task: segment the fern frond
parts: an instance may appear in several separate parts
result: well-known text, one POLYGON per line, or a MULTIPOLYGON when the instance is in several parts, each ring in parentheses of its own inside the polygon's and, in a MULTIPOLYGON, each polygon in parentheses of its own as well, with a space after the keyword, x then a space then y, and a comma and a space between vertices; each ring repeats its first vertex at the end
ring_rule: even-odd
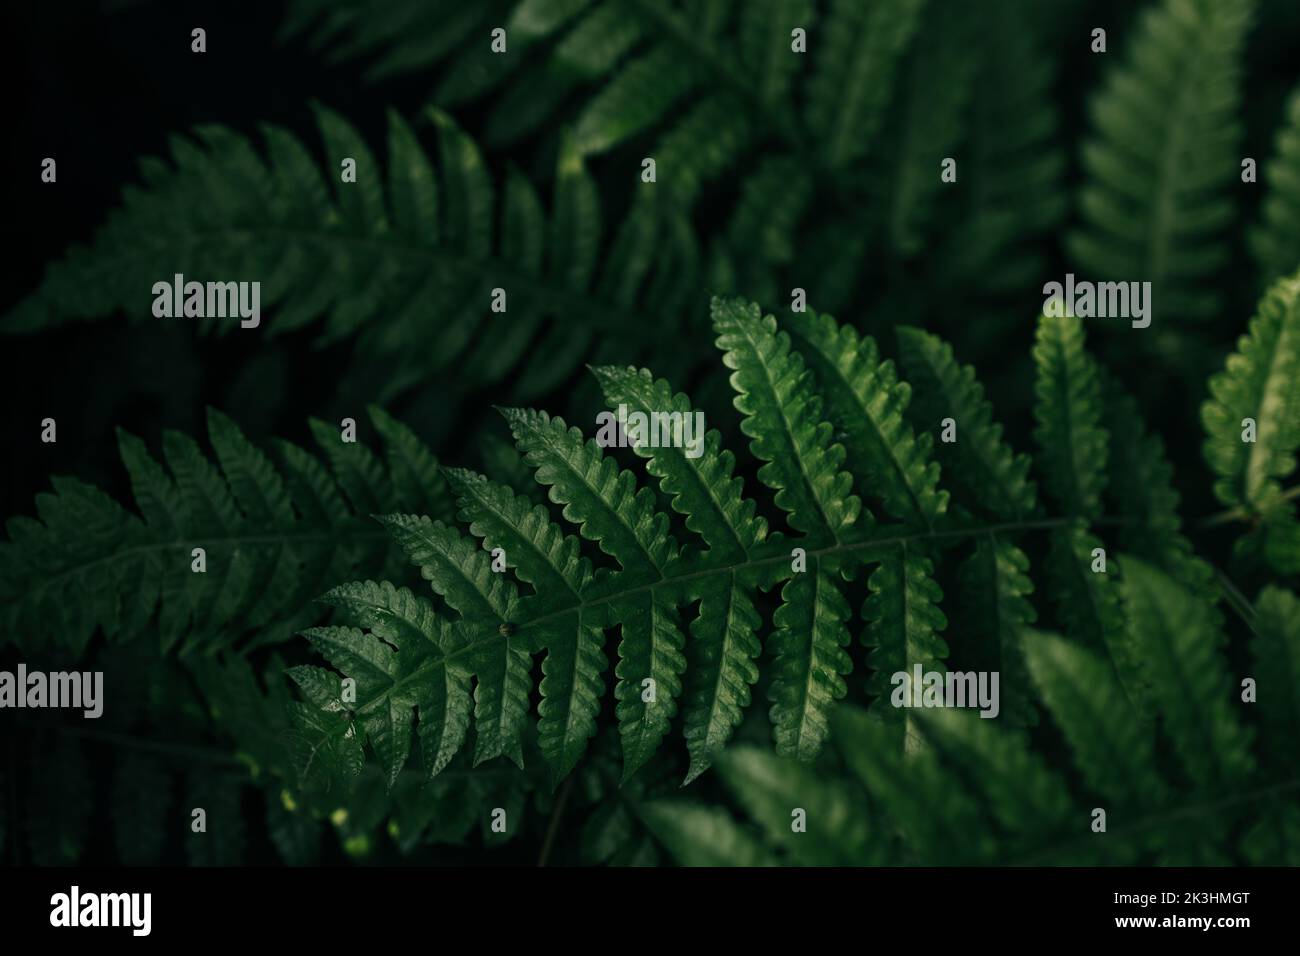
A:
POLYGON ((386 447, 389 469, 363 445, 344 442, 338 429, 316 422, 316 436, 333 463, 330 471, 303 449, 280 442, 273 459, 250 443, 228 417, 209 410, 209 433, 218 463, 214 465, 191 439, 172 431, 164 434, 165 467, 153 459, 142 440, 120 431, 119 444, 139 513, 130 511, 94 487, 68 478, 54 478, 52 492, 36 496, 37 519, 21 517, 9 521, 9 540, 2 545, 5 633, 32 646, 65 646, 80 652, 98 627, 110 641, 125 641, 155 631, 162 650, 228 643, 256 630, 256 645, 285 640, 314 617, 307 608, 315 595, 360 573, 393 573, 396 569, 386 534, 367 517, 380 503, 450 517, 453 511, 435 459, 411 433, 377 408, 370 411, 386 447), (65 600, 70 589, 83 595, 76 603, 65 600))
POLYGON ((922 0, 892 0, 886 3, 864 4, 849 0, 834 0, 821 29, 827 48, 817 59, 816 68, 808 84, 806 114, 808 127, 824 144, 824 154, 830 167, 840 168, 861 157, 869 148, 884 118, 896 67, 919 25, 922 0))
POLYGON ((1068 206, 1064 184, 1065 156, 1058 139, 1059 119, 1052 98, 1053 58, 1041 56, 1044 31, 1029 21, 1036 5, 1032 0, 990 0, 980 6, 981 29, 980 58, 973 81, 969 141, 962 150, 960 173, 965 210, 962 218, 934 258, 944 272, 991 295, 1026 290, 1041 281, 1044 257, 1038 244, 1060 226, 1068 206))
MULTIPOLYGON (((1106 460, 1099 371, 1083 351, 1078 320, 1045 320, 1040 335, 1040 435, 1045 451, 1068 469, 1046 473, 1073 514, 1040 520, 1025 464, 1007 449, 972 372, 932 335, 904 333, 908 354, 962 426, 961 441, 981 468, 970 507, 1001 519, 996 524, 940 523, 944 496, 926 443, 913 438, 903 421, 908 391, 871 343, 821 315, 791 318, 792 335, 753 305, 715 298, 713 316, 750 449, 793 532, 770 536, 716 431, 650 435, 608 416, 594 440, 543 411, 503 410, 519 449, 550 499, 543 505, 467 471, 444 472, 472 538, 446 523, 408 514, 383 518, 438 597, 426 612, 407 592, 358 584, 339 623, 307 633, 331 664, 356 682, 352 702, 335 672, 299 667, 298 754, 303 786, 320 784, 302 758, 323 759, 355 781, 363 747, 374 749, 392 782, 412 723, 450 726, 423 769, 427 778, 444 768, 470 725, 469 687, 475 685, 476 762, 504 753, 520 763, 533 655, 544 654, 538 739, 553 786, 574 769, 590 746, 606 689, 607 631, 619 629, 613 693, 624 782, 632 786, 664 745, 680 708, 691 782, 719 760, 759 682, 758 591, 778 586, 767 688, 777 753, 808 762, 822 754, 855 660, 845 581, 863 564, 870 594, 862 612, 875 730, 857 764, 874 799, 899 815, 918 855, 942 858, 950 827, 994 820, 1005 833, 951 855, 967 861, 1022 849, 1002 802, 1009 780, 989 780, 962 797, 936 792, 970 770, 971 753, 996 754, 1035 782, 1017 811, 1031 815, 1033 834, 1058 832, 1070 811, 1020 729, 1034 720, 1024 661, 1035 617, 1027 557, 1012 536, 1035 528, 1053 533, 1048 565, 1064 624, 1080 653, 1041 652, 1035 675, 1069 738, 1080 711, 1116 696, 1137 718, 1132 734, 1149 735, 1159 716, 1200 783, 1206 776, 1188 751, 1193 734, 1173 686, 1185 682, 1198 705, 1212 705, 1213 635, 1220 623, 1209 602, 1184 595, 1201 569, 1181 535, 1164 460, 1135 419, 1116 431, 1117 459, 1157 484, 1134 508, 1180 576, 1174 580, 1132 558, 1122 559, 1124 606, 1084 519, 1099 512, 1106 460), (961 655, 1002 674, 1008 720, 1018 731, 1004 735, 912 717, 892 704, 893 674, 944 670, 949 653, 936 560, 943 540, 974 537, 977 549, 960 567, 958 608, 980 619, 961 655), (901 520, 859 527, 855 480, 901 520), (663 492, 659 498, 606 450, 624 439, 663 492), (1075 701, 1060 689, 1063 673, 1098 671, 1098 691, 1075 701), (911 786, 928 788, 927 809, 952 814, 942 825, 902 807, 911 786), (390 631, 395 606, 415 622, 417 658, 390 631), (1197 674, 1158 673, 1164 661, 1179 655, 1197 674), (425 684, 454 676, 454 691, 435 698, 425 684)), ((607 404, 631 415, 694 415, 692 401, 643 369, 595 368, 607 404)), ((1240 778, 1250 771, 1248 757, 1215 757, 1240 778)), ((1179 854, 1187 848, 1161 836, 1161 852, 1179 854)), ((1088 849, 1071 849, 1070 860, 1104 857, 1088 849)), ((1119 785, 1093 768, 1098 785, 1119 785)))
POLYGON ((904 859, 917 859, 954 864, 989 858, 994 850, 994 839, 985 823, 981 809, 966 787, 951 786, 933 748, 920 748, 905 755, 891 729, 857 708, 841 707, 835 715, 836 745, 851 773, 901 831, 911 854, 904 859))
POLYGON ((1284 123, 1277 133, 1274 153, 1261 170, 1266 190, 1258 221, 1250 231, 1248 238, 1264 286, 1293 273, 1300 264, 1300 87, 1289 96, 1285 109, 1284 123))
POLYGON ((1277 281, 1264 296, 1246 334, 1238 340, 1236 351, 1229 356, 1224 369, 1209 381, 1210 398, 1202 405, 1201 416, 1206 432, 1203 454, 1218 478, 1214 486, 1215 495, 1227 506, 1242 508, 1254 516, 1289 512, 1289 506, 1283 498, 1280 481, 1296 469, 1296 450, 1300 445, 1300 394, 1294 384, 1300 373, 1300 273, 1277 281), (1247 418, 1253 421, 1254 441, 1249 441, 1247 418))
POLYGON ((1165 717, 1163 725, 1192 780, 1202 786, 1222 785, 1247 774, 1255 767, 1251 749, 1252 734, 1229 708, 1231 682, 1221 654, 1222 636, 1202 607, 1204 601, 1161 572, 1132 556, 1121 557, 1123 591, 1128 625, 1134 643, 1151 665, 1145 671, 1165 717))
MULTIPOLYGON (((969 102, 978 53, 971 8, 960 5, 944 10, 943 15, 932 19, 918 38, 901 73, 900 92, 882 132, 882 139, 891 146, 873 155, 871 181, 879 217, 880 243, 899 259, 910 259, 922 250, 934 219, 933 210, 943 190, 954 188, 941 178, 943 160, 954 157, 965 136, 970 117, 969 102)), ((877 15, 886 9, 879 4, 871 8, 877 15)), ((906 17, 899 17, 897 23, 908 23, 906 17)))
POLYGON ((1148 725, 1138 720, 1113 672, 1106 662, 1090 651, 1050 633, 1026 631, 1022 645, 1027 667, 1054 722, 1060 727, 1075 754, 1075 760, 1088 783, 1103 797, 1121 802, 1160 794, 1165 787, 1154 769, 1154 737, 1148 725))
POLYGON ((144 186, 127 188, 123 201, 87 247, 76 248, 50 267, 40 287, 4 319, 5 331, 30 331, 124 311, 132 321, 200 322, 202 331, 223 334, 236 326, 239 318, 159 319, 150 314, 154 283, 181 274, 189 281, 257 280, 267 336, 314 324, 321 343, 358 335, 361 354, 397 362, 385 383, 391 392, 454 362, 471 381, 495 382, 516 369, 527 353, 535 357, 520 385, 522 394, 545 390, 574 370, 598 328, 645 343, 626 322, 612 327, 604 317, 632 305, 673 315, 677 287, 655 282, 668 269, 678 282, 684 275, 674 262, 685 225, 652 201, 633 202, 602 268, 599 253, 603 229, 592 182, 572 148, 560 148, 552 213, 548 217, 533 187, 517 171, 508 173, 500 195, 477 147, 443 112, 430 112, 440 159, 435 169, 409 125, 390 111, 387 176, 358 133, 335 113, 319 107, 317 117, 328 161, 324 172, 301 141, 283 129, 263 127, 264 152, 223 126, 199 127, 191 138, 172 139, 173 164, 148 163, 144 186), (337 165, 344 157, 356 160, 356 182, 342 181, 337 165))
POLYGON ((1262 589, 1256 603, 1255 632, 1251 645, 1257 683, 1268 687, 1259 700, 1263 729, 1271 749, 1270 758, 1282 766, 1294 766, 1298 763, 1296 750, 1292 743, 1300 732, 1300 602, 1294 593, 1275 586, 1262 589))
POLYGON ((1205 282, 1222 271, 1230 256, 1225 229, 1234 213, 1231 185, 1239 169, 1241 56, 1256 4, 1251 0, 1163 0, 1143 13, 1123 61, 1108 71, 1104 87, 1091 103, 1092 136, 1081 153, 1087 180, 1079 200, 1084 226, 1067 237, 1067 249, 1077 268, 1086 269, 1090 280, 1151 281, 1152 321, 1201 322, 1218 312, 1220 298, 1205 282))
POLYGON ((861 865, 875 853, 876 842, 869 821, 862 812, 858 793, 844 781, 827 782, 815 768, 776 756, 755 746, 736 746, 727 752, 719 767, 720 778, 740 806, 761 829, 766 842, 784 854, 783 861, 789 864, 813 866, 861 865), (792 824, 796 808, 815 824, 795 833, 792 824))

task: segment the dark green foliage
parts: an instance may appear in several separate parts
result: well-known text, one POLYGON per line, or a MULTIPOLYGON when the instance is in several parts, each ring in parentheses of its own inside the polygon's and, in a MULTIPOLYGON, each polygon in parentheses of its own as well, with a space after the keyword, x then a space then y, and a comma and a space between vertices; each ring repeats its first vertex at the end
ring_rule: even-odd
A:
POLYGON ((1266 561, 1281 573, 1300 574, 1300 530, 1290 492, 1283 492, 1281 481, 1296 471, 1296 454, 1300 446, 1300 390, 1295 387, 1300 371, 1300 285, 1294 276, 1278 280, 1264 297, 1246 335, 1239 340, 1237 351, 1230 355, 1225 369, 1209 381, 1210 398, 1201 409, 1206 435, 1203 454, 1218 477, 1213 489, 1220 501, 1257 524, 1255 533, 1239 542, 1239 548, 1262 553, 1266 561))
POLYGON ((1124 44, 1123 62, 1109 71, 1104 85, 1089 104, 1094 132, 1081 153, 1088 180, 1079 198, 1084 226, 1069 237, 1071 260, 1098 280, 1151 281, 1155 328, 1168 333, 1216 315, 1221 300, 1214 284, 1230 257, 1223 229, 1234 217, 1233 185, 1240 172, 1241 51, 1256 8, 1255 0, 1173 0, 1145 8, 1138 27, 1124 44))
POLYGON ((699 244, 648 190, 634 201, 626 219, 606 235, 593 182, 571 146, 559 149, 549 216, 532 184, 512 168, 496 183, 476 145, 445 113, 432 109, 426 117, 436 133, 436 168, 410 126, 392 111, 383 166, 355 129, 337 114, 320 106, 316 111, 326 161, 323 167, 304 144, 286 129, 263 125, 261 148, 225 127, 206 126, 171 141, 171 162, 153 159, 143 162, 144 188, 132 187, 88 248, 75 248, 5 320, 6 331, 21 332, 123 311, 134 321, 196 322, 203 331, 221 335, 237 329, 237 318, 154 318, 142 291, 178 273, 198 283, 233 276, 258 278, 266 336, 280 335, 310 323, 323 343, 357 335, 360 355, 388 363, 384 398, 455 364, 468 381, 493 384, 531 358, 514 388, 524 396, 543 391, 570 375, 599 332, 626 331, 633 345, 646 339, 610 316, 637 309, 647 326, 667 325, 699 279, 699 244), (345 181, 339 156, 355 160, 355 181, 345 181), (496 288, 507 291, 505 302, 494 301, 496 288))
POLYGON ((1262 165, 1260 176, 1267 190, 1260 218, 1250 235, 1251 246, 1260 270, 1261 281, 1268 283, 1292 270, 1300 243, 1300 89, 1288 98, 1283 126, 1279 127, 1274 155, 1262 165))
POLYGON ((122 507, 98 489, 71 478, 53 478, 54 492, 37 496, 38 521, 15 517, 8 526, 10 540, 2 545, 5 633, 27 647, 65 646, 79 653, 97 627, 111 640, 129 640, 143 633, 156 634, 162 650, 228 644, 255 630, 254 644, 279 643, 303 625, 305 609, 322 588, 360 573, 396 572, 385 533, 368 515, 397 501, 412 509, 450 516, 451 502, 435 459, 410 431, 377 408, 371 408, 371 422, 384 441, 383 461, 361 443, 345 443, 340 429, 316 420, 311 426, 331 467, 297 446, 282 441, 274 448, 276 462, 249 442, 229 418, 210 409, 209 434, 219 467, 210 461, 191 438, 171 431, 163 436, 166 470, 151 456, 142 440, 123 432, 118 435, 122 458, 131 479, 138 515, 122 507), (203 548, 206 571, 197 573, 194 548, 203 548), (82 594, 76 603, 64 599, 70 589, 82 594))
POLYGON ((146 293, 157 280, 260 279, 264 325, 230 338, 342 346, 347 364, 330 409, 401 400, 442 424, 440 454, 483 471, 442 467, 414 433, 374 406, 352 445, 332 420, 309 423, 321 457, 283 441, 259 450, 226 415, 209 413, 207 444, 170 431, 156 443, 119 433, 132 504, 59 476, 0 544, 0 645, 32 662, 101 667, 117 681, 105 722, 26 725, 0 778, 0 851, 20 862, 71 864, 99 852, 129 864, 235 865, 269 852, 288 864, 464 859, 604 864, 1300 864, 1296 731, 1300 730, 1300 531, 1293 487, 1300 436, 1300 179, 1297 101, 1247 88, 1252 24, 1286 22, 1265 0, 1155 0, 1109 21, 1109 53, 1086 54, 1088 12, 1021 0, 393 0, 289 0, 282 39, 374 84, 360 101, 401 104, 378 116, 315 110, 296 130, 211 123, 171 139, 169 159, 149 159, 88 245, 70 248, 0 323, 5 333, 42 333, 78 320, 166 321, 218 336, 237 320, 152 319, 146 293), (1153 282, 1154 328, 1035 314, 1042 283, 1070 269, 1082 279, 1153 282), (894 706, 895 672, 998 671, 999 717, 894 706), (589 424, 599 399, 610 409, 710 416, 698 447, 600 447, 589 424), (492 402, 546 402, 566 416, 508 406, 498 433, 476 433, 466 410, 492 402), (1277 127, 1256 188, 1239 180, 1240 159, 1277 127), (1257 278, 1266 291, 1246 335, 1231 346, 1257 278), (1188 402, 1202 403, 1203 457, 1188 434, 1188 402), (344 156, 357 160, 356 183, 337 179, 344 156), (1108 833, 1091 832, 1093 808, 1108 810, 1108 833))

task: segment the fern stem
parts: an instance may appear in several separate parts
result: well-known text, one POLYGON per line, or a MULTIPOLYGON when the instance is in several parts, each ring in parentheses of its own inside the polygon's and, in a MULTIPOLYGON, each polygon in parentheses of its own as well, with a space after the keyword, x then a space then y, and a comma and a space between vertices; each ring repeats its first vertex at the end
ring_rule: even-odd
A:
MULTIPOLYGON (((1207 529, 1238 521, 1246 521, 1256 517, 1256 513, 1241 507, 1236 507, 1219 512, 1204 519, 1196 526, 1201 529, 1207 529)), ((1300 485, 1296 485, 1281 494, 1278 500, 1283 502, 1292 500, 1300 496, 1300 485)))
POLYGON ((1221 592, 1229 606, 1236 612, 1253 632, 1254 628, 1255 611, 1251 603, 1229 577, 1217 566, 1211 565, 1221 592))
POLYGON ((391 533, 382 528, 372 531, 359 522, 355 534, 341 533, 337 531, 300 534, 292 532, 260 535, 250 534, 211 535, 185 540, 157 542, 132 546, 80 564, 74 565, 43 579, 41 585, 47 587, 71 575, 76 575, 99 566, 116 563, 133 556, 178 549, 187 552, 196 547, 208 547, 214 544, 254 545, 278 543, 282 544, 333 540, 340 541, 379 540, 392 541, 391 533))
MULTIPOLYGON (((687 581, 704 579, 741 570, 789 563, 789 553, 782 552, 769 557, 729 562, 609 593, 519 622, 518 635, 581 611, 610 604, 663 586, 676 587, 687 581)), ((1073 525, 1077 518, 1048 518, 942 530, 923 531, 909 534, 838 543, 821 548, 805 549, 810 563, 817 558, 872 550, 888 545, 919 541, 973 537, 981 534, 1054 529, 1073 525)), ((453 661, 468 659, 481 652, 492 641, 499 639, 498 622, 494 622, 481 633, 447 655, 428 660, 391 685, 387 692, 371 700, 356 711, 357 715, 366 714, 386 704, 392 695, 409 686, 417 686, 433 671, 453 661)), ((1123 518, 1104 518, 1099 523, 1124 523, 1123 518)))
POLYGON ((562 785, 548 823, 547 830, 537 863, 537 867, 545 867, 547 863, 559 829, 559 825, 565 809, 576 775, 569 774, 562 785))
POLYGON ((65 726, 51 728, 57 733, 61 733, 97 742, 115 745, 177 757, 220 764, 246 771, 248 766, 233 755, 220 751, 185 745, 154 741, 110 731, 103 731, 65 726))
MULTIPOLYGON (((578 293, 521 270, 517 265, 492 257, 472 257, 459 254, 443 247, 418 245, 389 236, 369 236, 338 230, 325 231, 259 223, 254 225, 185 233, 185 241, 195 244, 195 240, 225 241, 235 245, 253 245, 257 239, 266 237, 304 243, 342 243, 417 260, 454 275, 471 275, 489 286, 502 285, 551 303, 553 312, 579 318, 593 328, 618 331, 619 335, 636 344, 651 344, 663 330, 677 324, 671 316, 652 316, 630 311, 625 304, 598 300, 590 295, 578 293)), ((119 271, 118 260, 108 259, 102 267, 110 275, 119 271)), ((134 256, 152 255, 154 250, 143 248, 133 252, 134 256)), ((168 242, 175 242, 177 237, 169 237, 168 242)))

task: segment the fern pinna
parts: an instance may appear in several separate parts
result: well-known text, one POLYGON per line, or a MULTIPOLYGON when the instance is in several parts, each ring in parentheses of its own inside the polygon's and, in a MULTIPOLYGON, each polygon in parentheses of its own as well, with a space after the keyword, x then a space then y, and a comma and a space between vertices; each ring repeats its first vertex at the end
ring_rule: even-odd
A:
MULTIPOLYGON (((714 763, 740 720, 759 676, 757 591, 780 587, 770 638, 769 716, 778 755, 815 758, 827 736, 833 703, 847 694, 854 642, 845 583, 866 567, 869 596, 861 613, 873 711, 901 753, 921 745, 921 736, 884 693, 891 672, 942 669, 953 639, 1006 675, 1009 723, 1023 727, 1037 720, 1021 641, 1034 617, 1027 555, 1015 544, 1016 533, 1037 529, 1052 534, 1049 581, 1071 644, 1099 657, 1147 726, 1162 684, 1148 664, 1189 650, 1215 661, 1218 651, 1189 632, 1133 625, 1112 568, 1098 570, 1094 531, 1107 483, 1107 451, 1156 482, 1124 525, 1139 604, 1176 589, 1200 628, 1218 628, 1204 566, 1181 535, 1161 449, 1137 426, 1107 432, 1099 369, 1083 349, 1082 323, 1074 317, 1041 319, 1035 353, 1041 475, 1060 514, 1044 514, 1024 458, 1008 450, 975 378, 939 339, 918 330, 901 331, 903 361, 927 387, 926 400, 912 407, 910 389, 869 338, 812 311, 777 320, 740 301, 714 300, 713 322, 761 481, 772 493, 781 518, 760 517, 715 429, 694 458, 684 448, 633 446, 685 531, 656 506, 656 494, 577 429, 540 411, 503 410, 519 449, 575 537, 546 508, 472 472, 447 471, 467 532, 424 516, 396 514, 381 519, 432 586, 433 600, 390 584, 365 580, 335 588, 323 598, 351 620, 305 633, 335 670, 310 665, 289 670, 304 698, 296 707, 294 745, 304 784, 329 786, 359 773, 368 743, 391 781, 408 764, 416 721, 424 773, 435 775, 475 731, 475 763, 504 753, 517 761, 532 694, 531 657, 542 653, 538 741, 554 781, 572 771, 594 731, 608 684, 612 683, 626 780, 663 744, 679 711, 692 780, 714 763), (962 572, 985 609, 980 626, 949 637, 933 565, 942 546, 975 538, 962 572), (940 464, 959 477, 956 500, 940 487, 940 464), (960 429, 957 441, 935 444, 930 433, 946 425, 960 429), (594 544, 605 558, 589 561, 582 542, 594 544)), ((691 411, 691 402, 643 369, 595 368, 608 405, 642 412, 691 411)), ((1228 766, 1248 758, 1231 753, 1241 741, 1225 730, 1200 743, 1228 766)), ((1186 678, 1208 695, 1211 678, 1199 672, 1186 678)), ((1289 324, 1297 317, 1293 290, 1286 303, 1289 324)))

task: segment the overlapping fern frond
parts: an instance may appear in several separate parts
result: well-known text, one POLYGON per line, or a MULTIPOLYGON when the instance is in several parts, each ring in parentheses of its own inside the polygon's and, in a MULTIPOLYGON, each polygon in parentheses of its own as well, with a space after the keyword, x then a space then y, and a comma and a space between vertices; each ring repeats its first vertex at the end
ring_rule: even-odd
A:
POLYGON ((1300 390, 1295 386, 1300 372, 1300 279, 1293 275, 1278 280, 1264 297, 1246 335, 1239 339, 1236 351, 1228 356, 1224 370, 1209 380, 1209 397, 1200 412, 1206 433, 1204 456, 1217 477, 1213 490, 1220 501, 1253 524, 1253 533, 1238 542, 1241 547, 1260 554, 1281 573, 1300 573, 1300 524, 1295 517, 1294 494, 1283 490, 1282 481, 1296 472, 1296 454, 1300 446, 1300 390))
POLYGON ((803 767, 749 744, 719 756, 718 770, 737 810, 671 797, 642 804, 639 816, 679 863, 698 866, 723 847, 722 864, 1076 865, 1300 865, 1300 843, 1294 840, 1300 809, 1294 742, 1300 695, 1295 663, 1300 660, 1300 603, 1295 594, 1273 586, 1260 594, 1249 672, 1261 687, 1256 711, 1235 690, 1210 601, 1137 557, 1119 556, 1130 640, 1154 663, 1150 693, 1158 724, 1141 721, 1109 664, 1087 648, 1053 633, 1025 629, 1020 634, 1032 692, 1069 748, 1062 762, 1029 746, 1025 737, 962 710, 919 710, 916 716, 918 747, 901 755, 884 725, 851 705, 836 710, 831 750, 816 767, 803 767), (792 828, 793 807, 804 813, 801 830, 792 828))
POLYGON ((1224 229, 1234 216, 1234 189, 1241 170, 1239 153, 1242 53, 1255 8, 1255 0, 1166 0, 1144 11, 1121 61, 1108 70, 1103 88, 1091 102, 1092 137, 1083 147, 1082 160, 1088 179, 1079 200, 1083 226, 1068 237, 1067 245, 1074 265, 1092 281, 1150 281, 1153 323, 1201 323, 1217 313, 1222 299, 1214 281, 1229 261, 1230 247, 1224 229))
POLYGON ((207 333, 237 329, 238 318, 158 319, 151 314, 153 284, 180 274, 188 281, 259 281, 263 328, 240 334, 275 335, 310 325, 320 344, 358 335, 360 354, 390 363, 385 383, 389 395, 454 364, 467 382, 490 383, 527 366, 514 382, 515 394, 532 395, 562 381, 594 349, 598 332, 644 348, 647 329, 673 328, 682 303, 702 286, 707 260, 689 228, 646 191, 639 193, 620 227, 607 233, 593 183, 573 149, 561 147, 549 214, 529 181, 513 169, 496 185, 476 145, 446 114, 435 110, 427 115, 436 131, 438 160, 435 167, 409 124, 390 111, 386 163, 383 167, 355 129, 337 114, 317 108, 325 164, 296 137, 282 128, 264 126, 261 148, 224 126, 206 126, 171 141, 172 161, 145 160, 142 185, 126 189, 123 202, 87 247, 78 247, 50 267, 40 287, 4 319, 3 330, 18 333, 123 311, 130 320, 196 322, 207 333), (612 322, 609 316, 638 310, 641 322, 612 322), (355 181, 344 180, 344 160, 355 161, 355 181))
POLYGON ((321 590, 359 574, 400 574, 389 537, 368 516, 401 501, 409 508, 450 518, 451 499, 435 458, 410 430, 374 406, 369 419, 385 444, 383 460, 363 444, 344 440, 343 429, 314 419, 311 428, 329 464, 287 441, 276 444, 274 459, 253 445, 226 415, 209 410, 209 437, 218 462, 214 465, 193 439, 177 431, 163 434, 164 469, 138 437, 120 431, 119 444, 139 513, 131 511, 94 486, 72 478, 54 477, 52 492, 36 496, 37 518, 14 517, 7 524, 9 540, 0 545, 4 605, 2 633, 21 647, 81 651, 98 628, 110 641, 125 641, 144 634, 157 635, 160 649, 228 646, 249 634, 257 645, 282 641, 317 615, 308 607, 321 590))
POLYGON ((718 759, 718 771, 741 814, 673 796, 641 805, 641 819, 681 864, 701 864, 719 850, 730 865, 940 864, 963 865, 1300 864, 1300 844, 1292 837, 1300 816, 1293 738, 1300 695, 1295 663, 1300 659, 1300 602, 1292 593, 1273 587, 1261 593, 1250 670, 1262 686, 1258 717, 1237 702, 1208 601, 1135 556, 1120 556, 1129 630, 1136 645, 1155 662, 1152 690, 1160 716, 1158 729, 1138 718, 1111 667, 1092 651, 1058 635, 1026 628, 1021 635, 1032 691, 1069 747, 1063 761, 1028 745, 1026 738, 965 711, 937 709, 916 712, 918 748, 902 756, 883 725, 855 707, 836 711, 830 751, 814 769, 799 766, 752 745, 734 748, 718 759), (792 827, 792 812, 804 812, 801 829, 792 827))
POLYGON ((1260 217, 1249 235, 1250 244, 1263 282, 1268 283, 1293 271, 1300 262, 1300 88, 1288 97, 1283 124, 1277 133, 1274 153, 1261 169, 1260 176, 1266 190, 1260 217))
MULTIPOLYGON (((686 531, 657 508, 655 494, 594 440, 544 412, 505 410, 517 446, 558 512, 467 471, 448 472, 469 535, 447 522, 394 514, 384 521, 434 590, 434 601, 385 583, 359 582, 331 590, 324 601, 345 609, 353 624, 313 629, 306 636, 336 670, 307 666, 290 671, 304 694, 296 722, 304 783, 327 788, 359 774, 367 744, 394 780, 419 742, 425 774, 433 775, 474 735, 475 763, 503 753, 516 761, 533 691, 530 661, 544 653, 538 710, 540 750, 555 781, 572 771, 592 734, 611 683, 627 780, 659 749, 680 717, 693 779, 715 761, 741 717, 759 677, 760 592, 780 585, 770 635, 769 715, 777 753, 809 761, 817 756, 829 731, 834 702, 846 696, 855 655, 846 581, 866 581, 861 637, 869 647, 867 692, 901 754, 926 736, 887 701, 891 674, 912 669, 942 670, 952 651, 935 563, 949 545, 974 540, 964 563, 962 596, 982 616, 982 627, 961 635, 960 659, 991 662, 1005 675, 1010 723, 1023 726, 1037 719, 1023 655, 1026 629, 1035 619, 1029 561, 1014 539, 1035 527, 1052 534, 1051 586, 1072 641, 1107 667, 1131 706, 1150 716, 1152 635, 1132 631, 1133 610, 1122 614, 1115 567, 1099 566, 1088 521, 1099 516, 1107 463, 1100 372, 1083 350, 1081 322, 1073 317, 1041 319, 1037 357, 1041 466, 1058 513, 1038 518, 1026 461, 1006 449, 970 370, 958 367, 941 341, 916 331, 903 334, 905 360, 927 378, 932 406, 952 403, 958 438, 948 456, 964 470, 955 511, 931 455, 940 422, 930 417, 919 436, 907 419, 910 391, 870 339, 812 312, 777 320, 737 301, 714 300, 713 321, 760 478, 782 514, 764 519, 734 474, 735 460, 714 430, 689 449, 633 445, 686 531), (356 697, 344 702, 345 676, 356 697), (1006 518, 980 524, 981 513, 1006 518)), ((1158 449, 1123 436, 1125 455, 1141 457, 1153 478, 1151 522, 1164 521, 1151 574, 1183 576, 1194 562, 1166 508, 1173 493, 1158 449)), ((602 368, 595 371, 610 408, 689 415, 691 402, 645 370, 602 368)), ((1205 628, 1223 623, 1208 609, 1197 614, 1205 628)))

